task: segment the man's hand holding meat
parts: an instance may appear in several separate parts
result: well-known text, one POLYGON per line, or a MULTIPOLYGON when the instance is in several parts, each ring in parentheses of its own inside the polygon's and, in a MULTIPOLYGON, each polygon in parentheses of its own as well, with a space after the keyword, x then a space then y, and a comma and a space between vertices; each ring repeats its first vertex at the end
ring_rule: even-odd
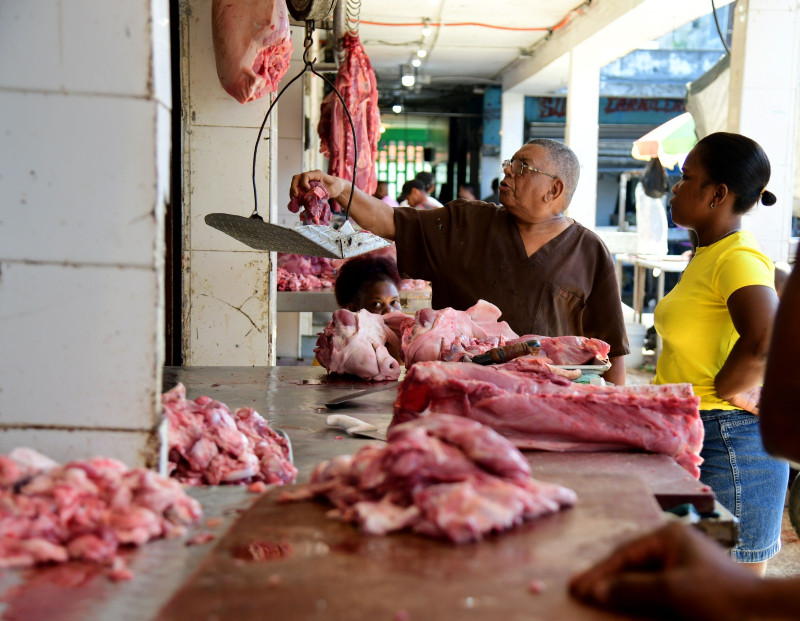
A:
MULTIPOLYGON (((364 192, 356 187, 350 207, 350 215, 362 228, 388 240, 395 240, 395 230, 393 214, 394 208, 381 200, 364 192)), ((325 173, 319 170, 315 170, 295 175, 292 180, 290 190, 291 197, 307 192, 311 189, 310 181, 317 181, 322 183, 331 198, 335 200, 342 208, 346 208, 353 187, 351 182, 325 173)))
MULTIPOLYGON (((568 146, 553 140, 541 139, 528 142, 505 164, 499 190, 501 206, 480 201, 455 200, 438 209, 393 208, 356 188, 349 214, 363 228, 384 238, 396 241, 399 273, 432 282, 432 307, 466 310, 482 298, 501 309, 503 318, 517 334, 538 334, 550 336, 578 335, 601 339, 609 344, 612 367, 604 377, 615 384, 625 384, 624 356, 629 352, 613 258, 598 236, 565 215, 579 178, 579 162, 568 146)), ((309 181, 318 180, 339 205, 346 206, 351 192, 351 182, 315 171, 294 176, 290 192, 292 196, 309 189, 309 181)))

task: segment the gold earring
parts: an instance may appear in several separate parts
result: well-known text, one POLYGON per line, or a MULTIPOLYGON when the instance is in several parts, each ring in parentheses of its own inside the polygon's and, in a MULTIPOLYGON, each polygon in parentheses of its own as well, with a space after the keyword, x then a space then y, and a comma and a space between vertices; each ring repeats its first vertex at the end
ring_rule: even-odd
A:
POLYGON ((715 209, 716 205, 713 201, 710 205, 711 209, 715 209))

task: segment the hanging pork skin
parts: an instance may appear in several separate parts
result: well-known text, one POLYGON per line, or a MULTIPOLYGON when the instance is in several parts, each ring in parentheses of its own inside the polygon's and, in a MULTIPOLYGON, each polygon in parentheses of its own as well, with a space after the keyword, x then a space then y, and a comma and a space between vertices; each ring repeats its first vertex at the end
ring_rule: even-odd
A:
POLYGON ((380 119, 377 84, 373 68, 357 35, 346 33, 343 39, 345 58, 337 73, 335 87, 342 96, 352 117, 355 128, 355 139, 341 102, 332 91, 323 101, 318 131, 321 141, 320 151, 329 159, 328 173, 350 181, 353 177, 354 143, 358 146, 355 186, 369 194, 373 194, 377 186, 375 163, 377 156, 380 133, 380 119))
POLYGON ((292 50, 287 9, 285 0, 212 0, 212 32, 217 72, 223 89, 242 104, 259 98, 267 93, 276 91, 280 81, 288 69, 292 50))

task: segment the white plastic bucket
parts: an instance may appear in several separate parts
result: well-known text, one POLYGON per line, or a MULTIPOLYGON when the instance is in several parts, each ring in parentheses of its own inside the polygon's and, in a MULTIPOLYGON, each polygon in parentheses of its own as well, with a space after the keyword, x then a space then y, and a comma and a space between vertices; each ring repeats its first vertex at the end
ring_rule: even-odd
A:
POLYGON ((637 322, 625 322, 629 345, 631 352, 624 357, 626 368, 638 368, 642 366, 644 362, 644 344, 647 328, 643 325, 637 322))

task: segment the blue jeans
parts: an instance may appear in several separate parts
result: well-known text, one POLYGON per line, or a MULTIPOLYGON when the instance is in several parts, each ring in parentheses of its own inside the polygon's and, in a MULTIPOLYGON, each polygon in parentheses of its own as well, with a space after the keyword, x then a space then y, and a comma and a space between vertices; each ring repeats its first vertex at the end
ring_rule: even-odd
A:
POLYGON ((718 501, 739 519, 740 541, 731 552, 733 558, 740 562, 763 562, 777 554, 781 547, 780 533, 789 473, 788 463, 774 459, 765 451, 762 443, 758 417, 741 410, 700 410, 706 434, 701 455, 703 460, 700 481, 712 488, 718 501))

